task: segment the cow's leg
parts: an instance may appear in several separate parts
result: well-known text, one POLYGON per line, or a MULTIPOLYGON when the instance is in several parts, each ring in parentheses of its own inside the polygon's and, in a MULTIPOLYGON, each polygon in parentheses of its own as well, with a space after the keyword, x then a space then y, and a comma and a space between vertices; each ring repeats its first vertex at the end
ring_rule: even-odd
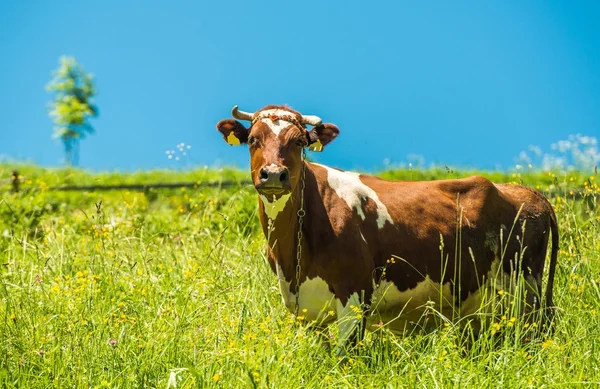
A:
POLYGON ((527 254, 524 260, 524 276, 525 290, 524 313, 526 322, 530 324, 537 322, 543 325, 543 300, 542 279, 547 251, 548 239, 548 235, 540 232, 549 230, 549 226, 538 226, 531 224, 528 228, 532 236, 528 237, 529 246, 527 254))
POLYGON ((344 305, 340 299, 336 300, 337 321, 339 330, 338 344, 336 350, 337 357, 344 357, 348 349, 354 346, 363 338, 366 325, 366 312, 364 302, 369 300, 370 296, 367 297, 365 291, 361 291, 361 293, 355 292, 351 294, 344 305))
POLYGON ((531 324, 536 323, 543 324, 543 298, 542 281, 548 245, 550 227, 550 221, 548 218, 535 215, 521 222, 521 235, 523 236, 518 259, 520 260, 519 273, 519 278, 521 289, 519 305, 519 313, 526 323, 531 324))
POLYGON ((525 302, 526 306, 524 312, 525 314, 529 314, 530 312, 539 310, 541 306, 542 291, 541 284, 541 277, 536 277, 533 275, 526 275, 525 278, 525 302))

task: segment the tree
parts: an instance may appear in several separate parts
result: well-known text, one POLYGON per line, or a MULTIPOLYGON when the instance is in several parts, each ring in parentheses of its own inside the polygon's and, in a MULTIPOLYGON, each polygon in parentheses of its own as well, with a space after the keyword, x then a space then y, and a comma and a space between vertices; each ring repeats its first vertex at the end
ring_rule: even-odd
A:
POLYGON ((77 166, 79 157, 79 141, 95 131, 88 121, 90 117, 96 117, 98 113, 97 107, 92 104, 92 98, 96 93, 92 75, 86 73, 74 57, 60 57, 60 67, 54 71, 54 78, 47 86, 47 90, 56 94, 50 105, 50 115, 55 125, 53 137, 61 140, 64 146, 65 154, 65 161, 68 166, 77 166))

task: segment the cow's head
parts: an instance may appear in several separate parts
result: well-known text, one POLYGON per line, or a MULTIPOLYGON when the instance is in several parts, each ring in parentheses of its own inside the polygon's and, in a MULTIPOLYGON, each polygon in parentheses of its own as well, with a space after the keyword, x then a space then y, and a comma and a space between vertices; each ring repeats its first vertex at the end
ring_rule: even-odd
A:
POLYGON ((222 120, 217 124, 217 128, 230 145, 248 144, 250 152, 251 176, 256 189, 262 195, 270 198, 288 194, 296 188, 300 180, 302 164, 302 150, 305 146, 314 151, 320 151, 339 134, 338 128, 332 124, 322 124, 319 117, 301 114, 285 106, 268 106, 254 113, 242 112, 235 106, 232 111, 233 118, 252 122, 248 128, 238 121, 233 119, 222 120), (313 126, 309 132, 306 128, 307 124, 313 126))

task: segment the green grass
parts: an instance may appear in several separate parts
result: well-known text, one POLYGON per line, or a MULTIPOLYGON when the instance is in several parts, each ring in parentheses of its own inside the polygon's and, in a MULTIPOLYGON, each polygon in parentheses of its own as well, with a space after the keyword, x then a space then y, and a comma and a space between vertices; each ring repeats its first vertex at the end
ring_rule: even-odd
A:
MULTIPOLYGON (((521 181, 548 194, 558 214, 561 240, 554 299, 560 310, 553 336, 522 343, 516 339, 524 324, 500 317, 469 350, 462 347, 459 327, 450 324, 428 334, 396 338, 384 332, 369 335, 344 364, 318 346, 315 334, 296 324, 283 306, 275 279, 265 259, 265 240, 258 226, 256 193, 251 187, 174 190, 143 193, 125 191, 81 193, 47 191, 45 187, 60 184, 77 184, 197 181, 245 180, 248 172, 212 170, 93 174, 72 170, 52 170, 23 165, 18 167, 24 178, 23 188, 34 186, 43 190, 12 194, 0 186, 0 387, 71 387, 167 387, 170 379, 179 387, 262 387, 285 388, 310 387, 509 387, 598 386, 600 382, 600 212, 596 209, 599 177, 592 174, 526 171, 482 173, 498 182, 521 181), (501 339, 491 334, 500 328, 506 333, 501 339)), ((448 172, 444 170, 406 171, 380 172, 387 178, 428 179, 471 175, 479 172, 448 172)), ((0 180, 9 177, 13 166, 0 165, 0 180)))

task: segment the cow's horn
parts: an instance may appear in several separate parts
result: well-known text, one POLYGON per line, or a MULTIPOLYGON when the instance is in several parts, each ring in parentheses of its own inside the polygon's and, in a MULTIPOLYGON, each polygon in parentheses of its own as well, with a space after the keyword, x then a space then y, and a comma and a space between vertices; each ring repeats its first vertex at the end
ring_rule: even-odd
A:
POLYGON ((322 119, 317 116, 311 115, 302 115, 302 120, 303 124, 308 124, 312 126, 318 126, 322 124, 322 119))
POLYGON ((238 110, 238 106, 236 104, 232 109, 232 115, 235 119, 242 120, 252 121, 253 119, 254 113, 251 113, 238 110))

